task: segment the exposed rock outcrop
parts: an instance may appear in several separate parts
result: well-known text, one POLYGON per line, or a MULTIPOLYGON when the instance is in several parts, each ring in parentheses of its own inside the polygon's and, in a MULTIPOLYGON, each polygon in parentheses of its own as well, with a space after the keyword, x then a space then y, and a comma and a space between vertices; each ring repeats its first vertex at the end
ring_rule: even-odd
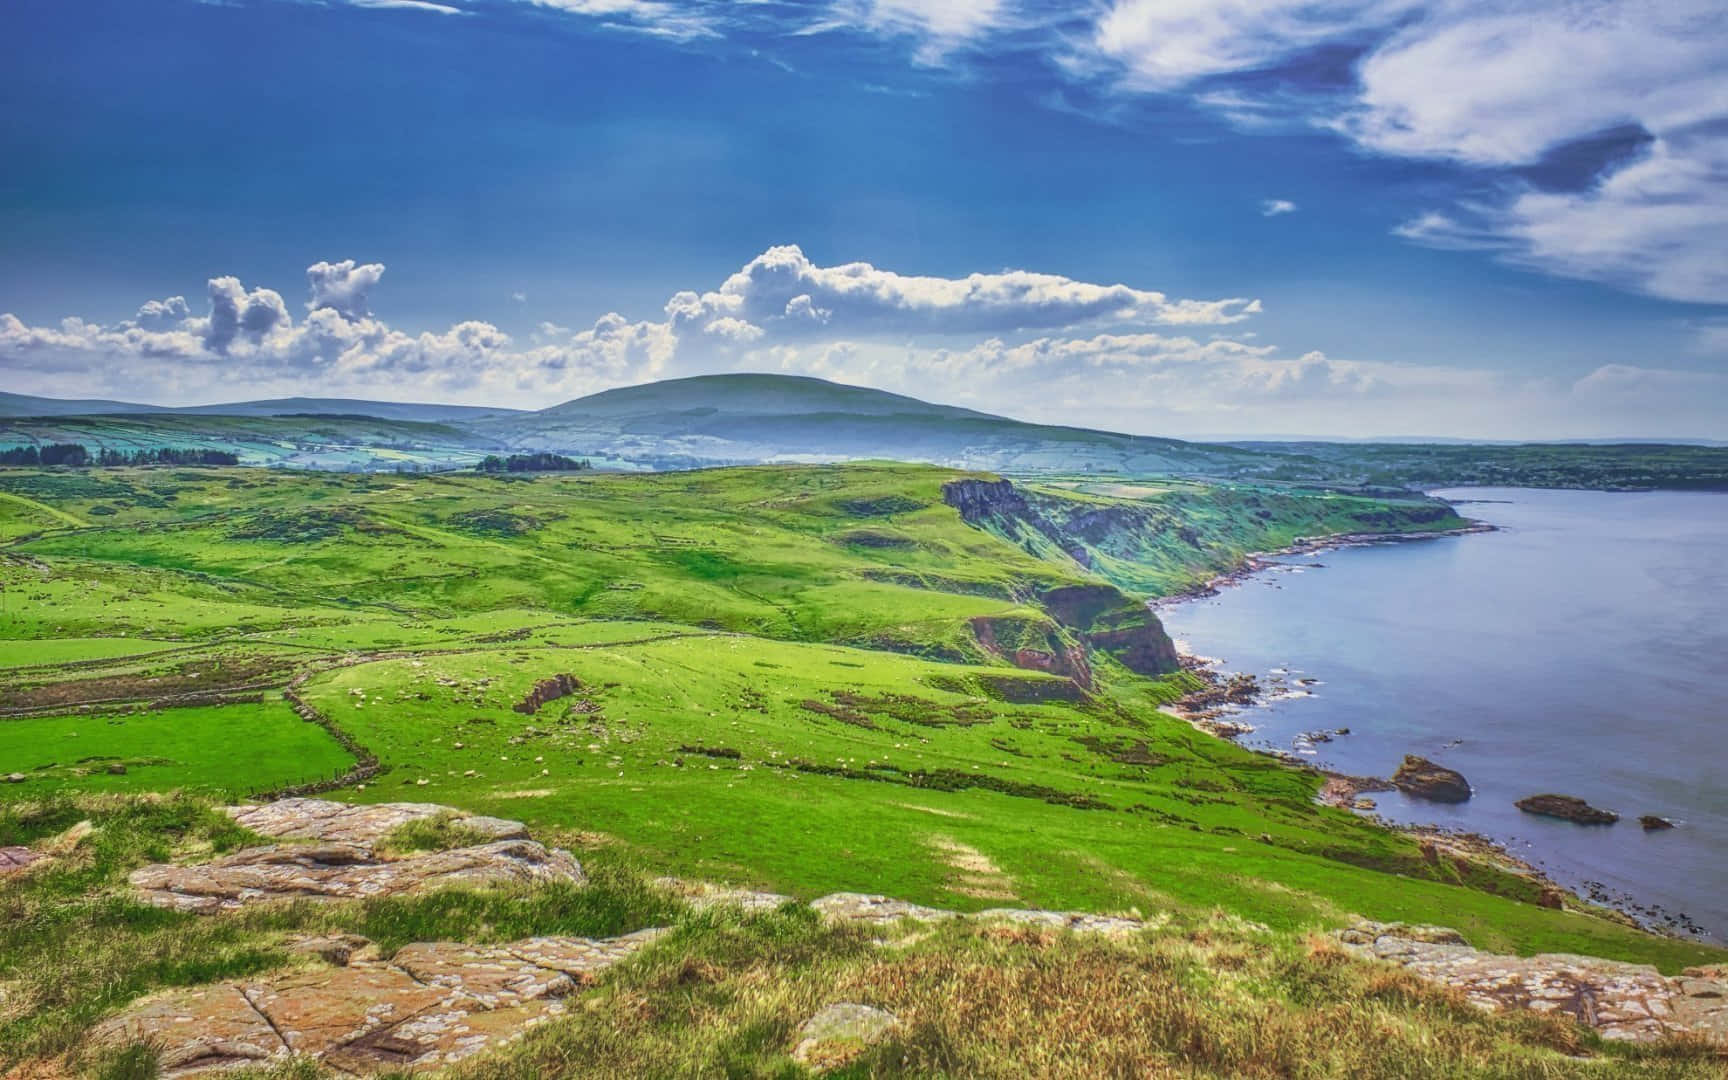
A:
POLYGON ((1432 801, 1447 803, 1466 802, 1471 796, 1470 786, 1462 774, 1415 755, 1406 755, 1392 779, 1393 785, 1407 794, 1432 801))
MULTIPOLYGON (((1086 648, 1108 654, 1137 674, 1162 675, 1181 669, 1176 647, 1153 612, 1113 585, 1099 583, 1062 586, 1041 592, 1039 602, 1054 620, 1075 633, 1086 648)), ((1047 549, 1053 546, 1085 566, 1091 566, 1091 557, 1081 537, 1069 535, 1008 480, 962 479, 944 486, 944 499, 968 523, 1025 546, 1047 549)), ((1057 650, 1041 650, 1051 662, 1060 663, 1057 650)), ((1039 668, 1067 675, 1054 666, 1039 668)))
POLYGON ((879 895, 852 893, 834 893, 811 902, 811 907, 830 922, 878 927, 892 926, 904 920, 923 923, 933 923, 959 918, 986 922, 997 921, 1031 925, 1051 930, 1108 935, 1134 933, 1148 928, 1149 924, 1141 919, 1076 912, 1005 908, 990 909, 967 915, 948 910, 920 905, 879 895))
POLYGON ((1693 1033, 1728 1045, 1728 983, 1719 971, 1692 968, 1681 978, 1664 977, 1653 967, 1567 954, 1543 954, 1526 958, 1488 953, 1469 947, 1454 930, 1363 922, 1338 932, 1338 938, 1352 954, 1393 962, 1431 981, 1461 990, 1474 1005, 1489 1010, 1516 1008, 1567 1015, 1611 1039, 1649 1041, 1673 1034, 1693 1033))
POLYGON ((513 1038, 564 1010, 563 998, 589 983, 601 972, 653 942, 664 931, 650 929, 608 940, 544 936, 493 947, 435 943, 404 946, 390 962, 370 961, 170 992, 139 1002, 96 1028, 92 1037, 99 1045, 147 1041, 159 1047, 162 1074, 170 1077, 303 1055, 342 1071, 359 1074, 444 1067, 513 1038))
POLYGON ((543 704, 574 694, 583 686, 576 677, 567 673, 562 673, 550 678, 537 682, 523 700, 513 705, 513 710, 521 714, 533 715, 543 704))
POLYGON ((248 804, 223 808, 241 825, 264 836, 285 840, 311 840, 374 847, 396 828, 415 821, 442 818, 493 841, 527 839, 529 832, 522 822, 466 813, 436 804, 399 802, 368 805, 353 805, 311 798, 289 798, 261 804, 248 804))
POLYGON ((1656 815, 1643 815, 1638 819, 1641 827, 1646 831, 1660 831, 1674 828, 1674 823, 1669 819, 1656 815))
POLYGON ((283 899, 362 899, 460 884, 469 886, 584 880, 579 863, 565 851, 549 850, 534 841, 512 840, 389 859, 367 848, 350 844, 287 844, 247 849, 209 862, 192 865, 153 864, 134 871, 128 879, 149 903, 165 908, 209 914, 250 904, 283 899))
POLYGON ((1575 797, 1555 794, 1540 794, 1518 800, 1514 806, 1527 813, 1566 820, 1585 825, 1611 825, 1619 820, 1619 814, 1593 807, 1583 800, 1575 797))
POLYGON ((134 871, 129 879, 149 903, 162 907, 208 914, 263 901, 294 898, 341 899, 367 898, 457 884, 482 885, 585 880, 579 862, 567 852, 550 850, 527 838, 527 828, 519 822, 462 813, 432 804, 404 803, 355 806, 313 799, 286 799, 275 803, 224 808, 241 824, 268 837, 294 842, 245 849, 207 862, 186 865, 152 864, 134 871), (447 817, 465 830, 495 839, 486 843, 395 858, 380 853, 376 846, 399 825, 434 817, 447 817))

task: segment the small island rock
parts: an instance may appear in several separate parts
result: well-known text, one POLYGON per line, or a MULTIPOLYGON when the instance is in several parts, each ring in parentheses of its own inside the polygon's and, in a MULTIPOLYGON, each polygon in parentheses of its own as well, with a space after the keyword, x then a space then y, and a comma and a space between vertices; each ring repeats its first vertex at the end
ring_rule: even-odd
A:
POLYGON ((1514 804, 1523 812, 1567 820, 1586 825, 1607 825, 1619 821, 1619 814, 1592 807, 1583 800, 1575 797, 1555 794, 1539 794, 1519 800, 1514 804))
POLYGON ((1656 815, 1644 815, 1639 818, 1639 823, 1645 831, 1660 831, 1674 828, 1674 823, 1669 819, 1656 815))
POLYGON ((1392 778, 1392 783, 1407 794, 1437 802, 1459 803, 1471 799, 1471 789, 1466 779, 1456 771, 1439 765, 1419 756, 1407 755, 1392 778))

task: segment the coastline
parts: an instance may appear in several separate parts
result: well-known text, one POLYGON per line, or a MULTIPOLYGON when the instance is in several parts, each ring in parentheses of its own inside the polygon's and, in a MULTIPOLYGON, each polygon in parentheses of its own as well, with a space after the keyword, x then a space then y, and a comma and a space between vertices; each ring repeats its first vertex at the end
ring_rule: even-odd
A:
POLYGON ((1297 538, 1284 548, 1244 554, 1235 567, 1213 576, 1206 581, 1148 601, 1148 606, 1155 611, 1181 603, 1218 595, 1222 590, 1239 585, 1256 575, 1276 566, 1279 559, 1316 554, 1353 547, 1424 541, 1499 531, 1498 527, 1485 522, 1466 519, 1470 523, 1460 528, 1411 533, 1353 533, 1297 538))
MULTIPOLYGON (((1473 831, 1432 824, 1409 824, 1390 821, 1376 813, 1372 793, 1396 790, 1396 786, 1384 778, 1360 776, 1320 768, 1289 751, 1266 747, 1244 746, 1251 751, 1315 773, 1323 780, 1314 801, 1365 816, 1384 828, 1415 839, 1429 862, 1441 858, 1477 861, 1523 878, 1539 889, 1538 905, 1573 910, 1677 940, 1696 940, 1685 920, 1660 919, 1632 894, 1612 895, 1588 882, 1578 889, 1562 885, 1549 872, 1512 853, 1504 842, 1473 831)), ((1255 673, 1223 672, 1220 660, 1193 653, 1191 643, 1178 641, 1178 653, 1183 670, 1204 680, 1206 685, 1159 711, 1185 722, 1204 734, 1238 743, 1256 730, 1254 724, 1236 717, 1281 698, 1305 693, 1314 680, 1300 680, 1294 691, 1277 678, 1265 685, 1255 673)), ((1499 527, 1473 519, 1466 527, 1422 533, 1370 533, 1298 538, 1283 549, 1245 554, 1239 565, 1190 588, 1147 602, 1154 613, 1180 603, 1216 596, 1278 566, 1281 559, 1355 547, 1426 540, 1500 531, 1499 527)), ((1348 735, 1348 729, 1303 733, 1303 741, 1325 742, 1335 735, 1348 735)))

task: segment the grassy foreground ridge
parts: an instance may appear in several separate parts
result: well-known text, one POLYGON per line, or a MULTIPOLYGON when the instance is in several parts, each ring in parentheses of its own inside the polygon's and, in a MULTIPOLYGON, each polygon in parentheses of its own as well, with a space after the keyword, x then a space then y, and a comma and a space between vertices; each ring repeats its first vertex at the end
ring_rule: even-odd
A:
POLYGON ((1683 1048, 1605 1050, 1560 1022, 1481 1017, 1435 991, 1335 956, 1315 934, 1356 916, 1455 926, 1481 949, 1586 953, 1677 969, 1721 955, 1586 912, 1540 908, 1533 883, 1484 863, 1433 857, 1410 838, 1313 801, 1319 777, 1208 736, 1158 710, 1195 687, 1144 600, 1180 591, 1304 535, 1452 530, 1464 523, 1441 503, 1185 481, 1015 481, 939 467, 872 464, 754 467, 660 474, 350 475, 206 469, 0 470, 0 774, 0 845, 49 844, 86 819, 96 830, 46 869, 0 885, 0 1063, 74 1050, 91 1021, 146 992, 279 967, 289 931, 353 930, 389 947, 430 936, 499 941, 535 933, 605 934, 676 923, 676 936, 609 980, 603 1000, 471 1075, 697 1074, 775 1074, 785 1034, 827 988, 877 986, 926 1023, 856 1068, 885 1075, 1093 1075, 1172 1068, 1172 1075, 1444 1075, 1461 1060, 1483 1075, 1567 1075, 1564 1052, 1604 1053, 1629 1075, 1706 1075, 1702 1057, 1683 1048), (247 838, 209 805, 305 788, 348 801, 431 801, 529 822, 537 836, 575 849, 597 879, 587 890, 464 894, 264 910, 210 919, 149 909, 124 893, 125 871, 144 862, 233 849, 247 838), (661 873, 772 889, 803 898, 851 889, 966 911, 1007 905, 1168 915, 1160 935, 1115 946, 954 926, 892 953, 791 910, 751 919, 692 914, 643 883, 661 873), (1058 1001, 1068 1010, 1056 1025, 1028 1004, 1058 1001))

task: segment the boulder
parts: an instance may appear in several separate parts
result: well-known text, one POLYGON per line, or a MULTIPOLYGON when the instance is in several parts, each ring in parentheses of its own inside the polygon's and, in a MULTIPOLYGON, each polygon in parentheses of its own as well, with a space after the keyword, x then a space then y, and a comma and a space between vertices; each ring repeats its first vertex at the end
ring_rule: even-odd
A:
POLYGON ((1392 778, 1393 785, 1408 795, 1442 803, 1460 803, 1471 799, 1471 789, 1466 779, 1456 771, 1439 765, 1419 756, 1407 755, 1392 778))
POLYGON ((1609 825, 1619 821, 1619 814, 1595 808, 1577 797, 1553 794, 1540 794, 1518 800, 1514 806, 1527 813, 1566 820, 1585 825, 1609 825))
POLYGON ((843 1067, 862 1054, 868 1047, 886 1040, 900 1026, 897 1017, 882 1009, 854 1003, 836 1003, 825 1007, 811 1017, 801 1026, 792 1056, 797 1063, 820 1073, 843 1067))

